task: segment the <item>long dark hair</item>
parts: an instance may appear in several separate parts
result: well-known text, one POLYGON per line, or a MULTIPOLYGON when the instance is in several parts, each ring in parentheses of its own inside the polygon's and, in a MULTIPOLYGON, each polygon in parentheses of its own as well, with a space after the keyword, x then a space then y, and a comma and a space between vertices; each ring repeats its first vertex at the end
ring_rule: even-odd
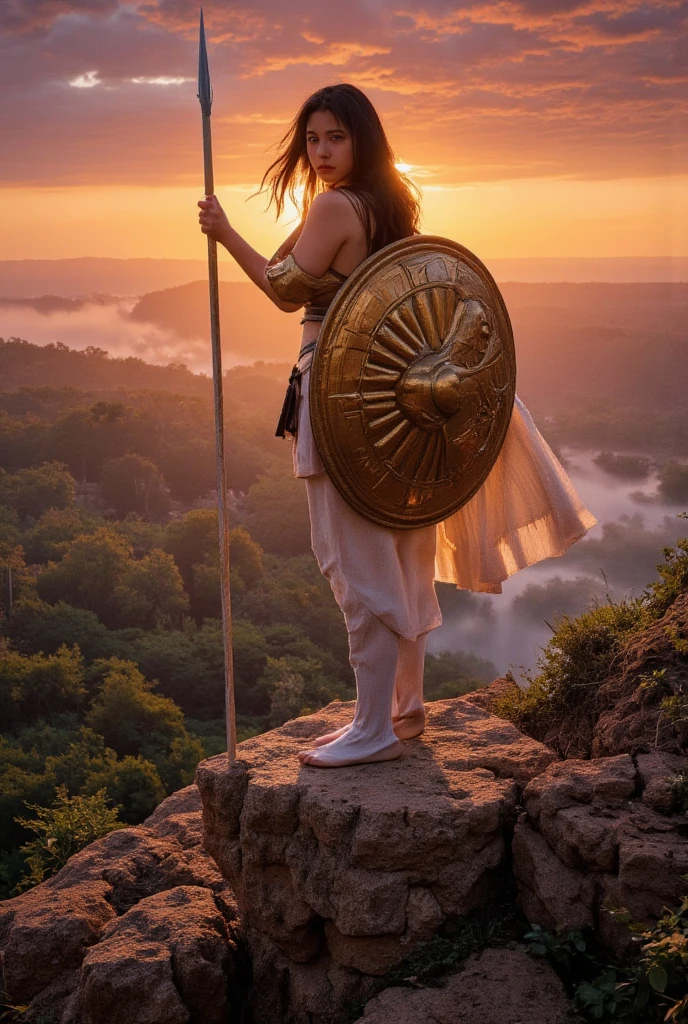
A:
POLYGON ((369 254, 394 241, 417 233, 420 213, 418 189, 394 166, 394 156, 375 108, 365 94, 353 85, 343 83, 325 87, 312 94, 303 104, 287 132, 279 143, 277 159, 269 166, 262 179, 260 192, 267 190, 279 216, 284 208, 285 196, 289 197, 296 207, 300 206, 303 221, 315 196, 327 188, 319 179, 308 158, 306 136, 306 130, 309 118, 316 111, 329 111, 352 136, 353 170, 345 188, 357 198, 357 206, 365 227, 369 254), (299 205, 296 195, 296 188, 303 184, 303 197, 299 205))

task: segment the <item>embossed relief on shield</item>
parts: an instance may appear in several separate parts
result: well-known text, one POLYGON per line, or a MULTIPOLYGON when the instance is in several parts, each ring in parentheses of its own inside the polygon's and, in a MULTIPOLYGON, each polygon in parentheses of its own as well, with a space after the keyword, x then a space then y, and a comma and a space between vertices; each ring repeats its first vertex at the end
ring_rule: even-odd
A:
POLYGON ((486 269, 469 251, 448 240, 418 235, 389 246, 361 265, 338 295, 323 326, 311 375, 311 413, 316 441, 327 470, 343 496, 358 511, 377 522, 396 527, 413 527, 441 521, 467 501, 483 482, 496 459, 508 426, 515 392, 515 360, 511 328, 501 295, 486 269))

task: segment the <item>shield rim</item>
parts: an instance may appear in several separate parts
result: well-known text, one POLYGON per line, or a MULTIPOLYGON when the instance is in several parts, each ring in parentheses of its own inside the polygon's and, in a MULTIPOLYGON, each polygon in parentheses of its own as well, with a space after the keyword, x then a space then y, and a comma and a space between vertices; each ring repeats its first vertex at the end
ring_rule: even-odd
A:
POLYGON ((386 528, 409 530, 435 525, 447 520, 458 511, 475 495, 487 478, 501 451, 513 412, 516 376, 515 348, 512 324, 501 292, 489 270, 476 255, 460 243, 442 236, 419 234, 390 243, 359 264, 336 294, 329 307, 319 333, 310 369, 309 404, 312 431, 318 453, 331 481, 347 504, 366 519, 386 528), (370 505, 364 504, 348 483, 346 476, 340 471, 337 459, 333 457, 328 425, 330 421, 325 411, 327 393, 324 387, 327 371, 326 349, 328 336, 332 331, 341 307, 348 301, 349 295, 363 287, 366 279, 376 272, 380 265, 398 252, 404 252, 421 246, 433 246, 459 255, 483 277, 491 287, 499 303, 507 330, 507 338, 502 340, 509 350, 514 371, 511 380, 513 395, 500 437, 473 488, 452 506, 449 512, 429 512, 412 521, 375 511, 370 505))

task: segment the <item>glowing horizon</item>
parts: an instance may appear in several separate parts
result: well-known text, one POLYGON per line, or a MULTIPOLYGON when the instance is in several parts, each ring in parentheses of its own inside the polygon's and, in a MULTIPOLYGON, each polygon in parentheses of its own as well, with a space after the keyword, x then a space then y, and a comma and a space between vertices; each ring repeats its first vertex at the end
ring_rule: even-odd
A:
MULTIPOLYGON (((564 7, 556 0, 457 3, 428 0, 424 7, 353 0, 345 9, 296 0, 285 23, 277 0, 256 0, 249 10, 209 3, 205 19, 214 89, 213 122, 217 193, 237 228, 262 252, 273 252, 295 211, 276 224, 262 197, 247 202, 304 96, 327 82, 347 80, 365 89, 381 114, 400 168, 421 188, 424 200, 423 230, 451 236, 488 257, 688 256, 688 163, 686 77, 679 58, 685 27, 673 0, 573 0, 564 7)), ((0 239, 4 258, 64 258, 83 255, 193 258, 202 255, 205 242, 197 229, 195 203, 202 190, 200 120, 195 83, 198 7, 189 0, 107 1, 94 7, 92 0, 24 0, 0 7, 0 54, 14 87, 3 92, 5 139, 0 178, 0 239)))

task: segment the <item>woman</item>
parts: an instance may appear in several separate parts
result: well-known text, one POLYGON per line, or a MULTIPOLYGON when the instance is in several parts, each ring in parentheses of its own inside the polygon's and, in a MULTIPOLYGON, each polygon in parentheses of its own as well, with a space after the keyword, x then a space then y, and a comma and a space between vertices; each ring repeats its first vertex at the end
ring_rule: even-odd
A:
POLYGON ((286 194, 295 200, 295 187, 303 184, 302 221, 269 262, 254 250, 230 225, 215 196, 199 202, 201 230, 224 245, 248 276, 281 309, 289 313, 305 306, 302 344, 277 432, 294 436, 294 471, 306 481, 314 553, 344 615, 349 635, 350 658, 357 684, 356 712, 352 724, 315 740, 312 750, 299 752, 302 763, 326 768, 397 758, 402 752, 400 740, 419 735, 424 729, 423 666, 427 633, 442 623, 433 579, 475 590, 500 593, 503 579, 536 560, 561 554, 597 522, 580 501, 564 471, 517 397, 504 445, 486 483, 460 511, 440 525, 410 530, 387 529, 363 518, 345 503, 325 472, 313 441, 308 406, 309 367, 321 323, 336 292, 360 263, 383 246, 418 232, 419 205, 410 185, 395 168, 393 156, 377 114, 367 97, 353 86, 344 84, 321 89, 306 100, 282 142, 280 154, 265 174, 261 188, 268 187, 280 215, 286 194))

